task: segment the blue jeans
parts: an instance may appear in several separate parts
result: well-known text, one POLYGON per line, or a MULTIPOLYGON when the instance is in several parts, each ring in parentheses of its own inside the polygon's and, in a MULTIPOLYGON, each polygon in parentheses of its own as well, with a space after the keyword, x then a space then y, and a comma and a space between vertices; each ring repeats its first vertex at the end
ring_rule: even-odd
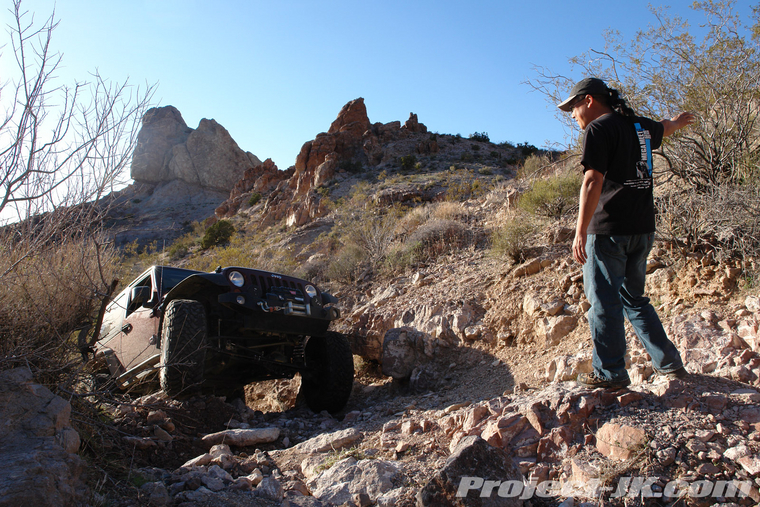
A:
POLYGON ((613 236, 588 234, 586 244, 587 260, 583 268, 585 294, 591 305, 588 315, 593 344, 592 365, 597 376, 610 380, 623 380, 628 378, 625 365, 626 344, 624 322, 624 314, 628 319, 652 360, 653 369, 665 373, 679 369, 683 364, 678 350, 668 338, 657 314, 648 297, 644 296, 646 269, 646 261, 654 240, 654 233, 647 234, 613 236))

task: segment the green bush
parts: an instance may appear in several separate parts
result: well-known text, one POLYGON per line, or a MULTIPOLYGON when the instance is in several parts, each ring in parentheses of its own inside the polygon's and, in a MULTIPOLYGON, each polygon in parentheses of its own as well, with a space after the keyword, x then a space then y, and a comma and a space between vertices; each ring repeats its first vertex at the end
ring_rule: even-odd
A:
POLYGON ((482 142, 490 142, 490 140, 489 136, 487 132, 475 132, 469 136, 471 140, 482 142))
POLYGON ((417 164, 417 160, 416 156, 412 155, 408 155, 406 156, 402 156, 400 160, 401 164, 401 169, 404 171, 411 171, 416 168, 417 164))
POLYGON ((527 142, 522 143, 517 143, 517 147, 521 152, 522 157, 525 158, 538 153, 539 149, 537 147, 527 142))
POLYGON ((549 178, 535 181, 530 189, 521 195, 518 200, 517 207, 533 215, 555 218, 559 218, 577 207, 579 194, 582 180, 580 174, 572 173, 553 176, 549 178))
POLYGON ((493 254, 498 257, 507 257, 511 259, 515 262, 522 262, 525 258, 525 254, 530 244, 530 238, 535 234, 537 227, 530 221, 515 218, 500 228, 494 230, 491 237, 492 249, 493 254))
POLYGON ((549 157, 545 155, 540 155, 534 154, 527 157, 519 166, 517 170, 517 178, 519 179, 528 178, 536 175, 551 165, 551 161, 549 157))
POLYGON ((407 243, 414 245, 421 244, 421 250, 423 254, 429 258, 433 258, 456 249, 462 248, 468 243, 471 236, 470 232, 464 224, 455 220, 434 218, 429 220, 416 229, 409 237, 407 243))
POLYGON ((229 242, 235 231, 234 226, 227 220, 220 220, 207 229, 201 241, 201 248, 205 250, 213 246, 218 246, 229 242))
POLYGON ((261 200, 262 196, 259 192, 256 192, 252 193, 248 201, 248 205, 252 207, 253 206, 254 206, 261 200))
POLYGON ((384 270, 391 274, 401 273, 413 267, 424 260, 423 247, 422 242, 406 242, 392 247, 385 259, 383 265, 384 270))
POLYGON ((182 242, 175 242, 168 250, 169 257, 172 261, 176 261, 186 256, 189 251, 187 245, 182 242))
POLYGON ((367 263, 367 255, 364 249, 356 245, 349 244, 339 251, 335 257, 327 267, 325 274, 329 280, 348 284, 354 282, 358 276, 362 267, 367 263))
POLYGON ((353 174, 359 173, 363 171, 363 167, 361 162, 356 161, 344 160, 339 163, 339 170, 341 170, 353 174))

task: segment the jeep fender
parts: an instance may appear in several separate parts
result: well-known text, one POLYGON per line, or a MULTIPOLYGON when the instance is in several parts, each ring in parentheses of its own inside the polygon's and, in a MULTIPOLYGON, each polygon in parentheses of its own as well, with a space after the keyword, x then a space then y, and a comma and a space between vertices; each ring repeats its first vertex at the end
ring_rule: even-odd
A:
POLYGON ((170 290, 166 295, 161 307, 166 308, 169 302, 174 299, 193 299, 198 300, 209 299, 210 296, 216 296, 219 292, 228 291, 230 288, 230 283, 224 275, 217 273, 201 273, 194 274, 185 279, 170 290))

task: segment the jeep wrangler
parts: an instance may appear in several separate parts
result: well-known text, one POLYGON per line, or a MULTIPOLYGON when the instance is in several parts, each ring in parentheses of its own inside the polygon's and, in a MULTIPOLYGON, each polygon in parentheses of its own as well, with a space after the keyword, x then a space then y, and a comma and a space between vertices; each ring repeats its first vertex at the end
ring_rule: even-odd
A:
POLYGON ((179 397, 198 392, 240 396, 246 384, 266 379, 291 378, 298 372, 302 377, 302 389, 307 405, 314 411, 338 412, 346 405, 352 389, 354 373, 351 349, 345 335, 328 331, 329 323, 340 316, 336 298, 304 280, 286 275, 239 267, 218 268, 210 273, 165 266, 152 266, 133 281, 107 305, 95 346, 96 357, 107 364, 110 374, 121 389, 157 384, 170 396, 179 397))

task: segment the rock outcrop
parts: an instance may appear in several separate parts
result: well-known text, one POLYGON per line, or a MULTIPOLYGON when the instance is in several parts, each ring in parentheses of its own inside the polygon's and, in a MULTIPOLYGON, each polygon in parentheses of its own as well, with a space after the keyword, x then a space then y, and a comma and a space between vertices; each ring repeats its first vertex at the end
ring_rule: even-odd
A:
POLYGON ((396 151, 389 148, 389 144, 402 140, 412 144, 403 148, 403 152, 433 153, 438 151, 437 143, 427 138, 427 129, 412 112, 403 126, 397 121, 386 124, 370 122, 363 98, 358 98, 345 104, 328 129, 303 145, 292 170, 276 173, 276 167, 270 160, 247 171, 241 180, 237 182, 228 199, 216 209, 216 217, 221 218, 233 216, 253 193, 257 192, 267 197, 262 212, 262 226, 268 226, 285 219, 287 226, 298 227, 325 215, 327 210, 316 190, 329 184, 337 178, 361 167, 397 162, 398 156, 396 151))
POLYGON ((81 479, 85 464, 76 453, 80 443, 79 435, 70 425, 71 405, 45 387, 33 382, 31 372, 24 367, 0 372, 0 473, 0 506, 59 506, 80 505, 87 490, 81 479))
POLYGON ((220 214, 228 217, 238 210, 242 201, 241 193, 257 190, 267 191, 291 174, 279 172, 270 159, 263 164, 256 156, 239 148, 226 129, 212 119, 202 119, 197 129, 189 128, 176 108, 172 106, 150 108, 144 116, 131 166, 132 185, 112 194, 101 203, 108 207, 108 219, 115 225, 111 230, 119 247, 136 242, 140 247, 153 244, 158 248, 168 245, 175 239, 190 230, 193 222, 200 222, 212 217, 222 202, 220 214), (224 202, 231 193, 230 202, 224 202))
POLYGON ((138 142, 132 161, 131 176, 136 182, 147 183, 157 183, 178 180, 205 188, 221 191, 230 191, 244 174, 246 169, 262 164, 260 160, 254 155, 239 148, 226 129, 214 120, 202 119, 197 129, 193 130, 187 126, 178 110, 171 105, 158 108, 152 108, 144 115, 142 127, 138 135, 138 142))
POLYGON ((245 170, 242 178, 236 182, 228 198, 221 205, 216 208, 215 213, 218 217, 226 217, 233 216, 241 207, 254 193, 260 196, 271 193, 277 187, 279 183, 293 176, 293 168, 286 171, 280 171, 271 159, 267 159, 265 162, 245 170))

